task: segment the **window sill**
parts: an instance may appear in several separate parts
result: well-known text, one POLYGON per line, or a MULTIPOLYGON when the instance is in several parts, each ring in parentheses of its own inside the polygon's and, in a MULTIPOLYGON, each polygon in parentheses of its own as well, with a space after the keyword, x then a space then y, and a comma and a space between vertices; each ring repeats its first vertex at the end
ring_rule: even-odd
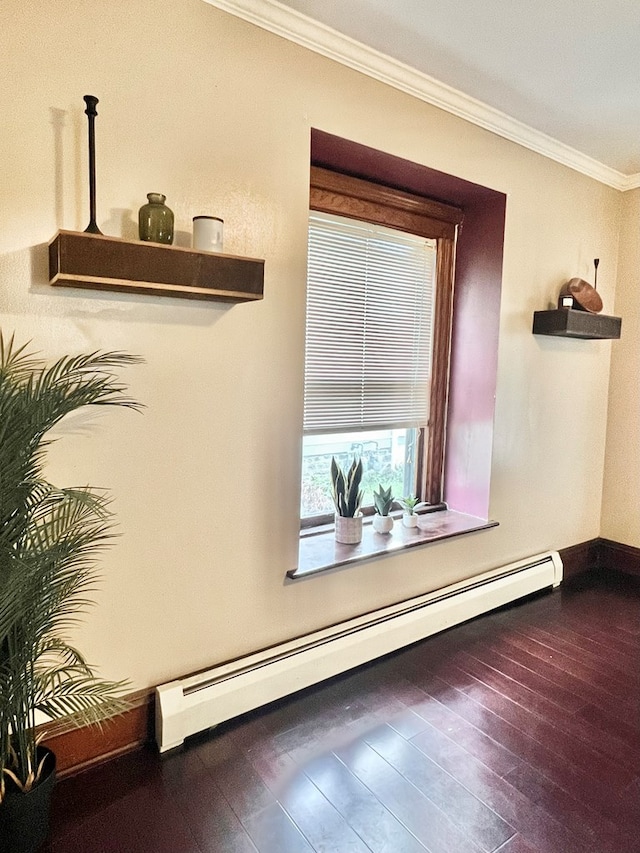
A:
POLYGON ((400 518, 395 520, 393 531, 389 534, 379 534, 374 531, 370 519, 364 521, 362 542, 357 545, 346 545, 335 542, 333 526, 324 526, 316 533, 306 529, 300 539, 298 567, 286 573, 288 578, 298 579, 333 569, 392 554, 410 548, 498 526, 498 522, 479 518, 450 510, 442 510, 421 515, 416 528, 404 528, 400 518))

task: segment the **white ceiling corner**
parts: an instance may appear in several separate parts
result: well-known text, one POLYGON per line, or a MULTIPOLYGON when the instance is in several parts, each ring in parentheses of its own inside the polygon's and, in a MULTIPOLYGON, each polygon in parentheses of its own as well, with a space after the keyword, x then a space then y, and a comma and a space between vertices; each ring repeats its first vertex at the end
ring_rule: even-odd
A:
POLYGON ((355 39, 276 0, 203 0, 213 6, 411 95, 573 169, 615 189, 624 191, 640 187, 640 173, 628 175, 525 123, 488 104, 438 80, 433 77, 355 39))

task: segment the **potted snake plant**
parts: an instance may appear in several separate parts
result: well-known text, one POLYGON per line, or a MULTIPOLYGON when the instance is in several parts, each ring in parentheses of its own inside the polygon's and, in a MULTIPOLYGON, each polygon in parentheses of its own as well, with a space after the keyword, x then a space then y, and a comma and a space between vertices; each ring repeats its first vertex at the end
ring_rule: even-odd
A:
POLYGON ((390 533, 393 527, 393 519, 389 514, 393 505, 394 499, 392 492, 391 485, 386 489, 379 483, 378 490, 373 492, 373 497, 375 512, 372 524, 375 531, 382 534, 390 533))
POLYGON ((363 494, 360 488, 363 471, 362 461, 354 459, 349 469, 345 471, 332 456, 331 469, 332 495, 335 507, 335 538, 337 542, 345 544, 358 544, 362 539, 362 517, 360 510, 363 494))
POLYGON ((36 723, 38 711, 50 718, 72 715, 78 725, 96 723, 124 709, 121 693, 125 683, 100 680, 80 652, 69 643, 65 632, 84 610, 96 580, 95 556, 112 538, 109 505, 106 496, 87 487, 57 488, 45 479, 44 469, 50 429, 68 414, 84 406, 116 405, 137 408, 112 371, 139 360, 122 352, 60 357, 52 366, 0 334, 0 849, 5 853, 33 853, 47 835, 49 801, 55 775, 55 756, 41 745, 36 723))

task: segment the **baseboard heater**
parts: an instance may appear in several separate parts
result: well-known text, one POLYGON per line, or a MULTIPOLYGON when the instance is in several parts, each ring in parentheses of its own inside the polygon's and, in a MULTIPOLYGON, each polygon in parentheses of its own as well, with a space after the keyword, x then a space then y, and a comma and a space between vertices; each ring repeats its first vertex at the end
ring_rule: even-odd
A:
POLYGON ((548 552, 497 569, 424 595, 364 615, 222 665, 205 672, 156 687, 156 739, 161 752, 177 747, 189 736, 355 667, 534 592, 559 585, 562 579, 562 562, 557 552, 548 552))

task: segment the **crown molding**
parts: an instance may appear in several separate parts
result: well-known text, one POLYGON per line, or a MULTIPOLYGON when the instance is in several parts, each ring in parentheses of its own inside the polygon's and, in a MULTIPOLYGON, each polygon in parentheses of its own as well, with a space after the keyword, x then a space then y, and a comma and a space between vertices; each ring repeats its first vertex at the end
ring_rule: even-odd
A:
POLYGON ((630 174, 632 175, 623 176, 623 186, 620 188, 624 191, 640 188, 640 173, 630 174))
POLYGON ((208 4, 233 15, 426 102, 618 190, 623 191, 640 187, 640 173, 628 176, 468 95, 367 46, 274 0, 203 0, 208 4))

